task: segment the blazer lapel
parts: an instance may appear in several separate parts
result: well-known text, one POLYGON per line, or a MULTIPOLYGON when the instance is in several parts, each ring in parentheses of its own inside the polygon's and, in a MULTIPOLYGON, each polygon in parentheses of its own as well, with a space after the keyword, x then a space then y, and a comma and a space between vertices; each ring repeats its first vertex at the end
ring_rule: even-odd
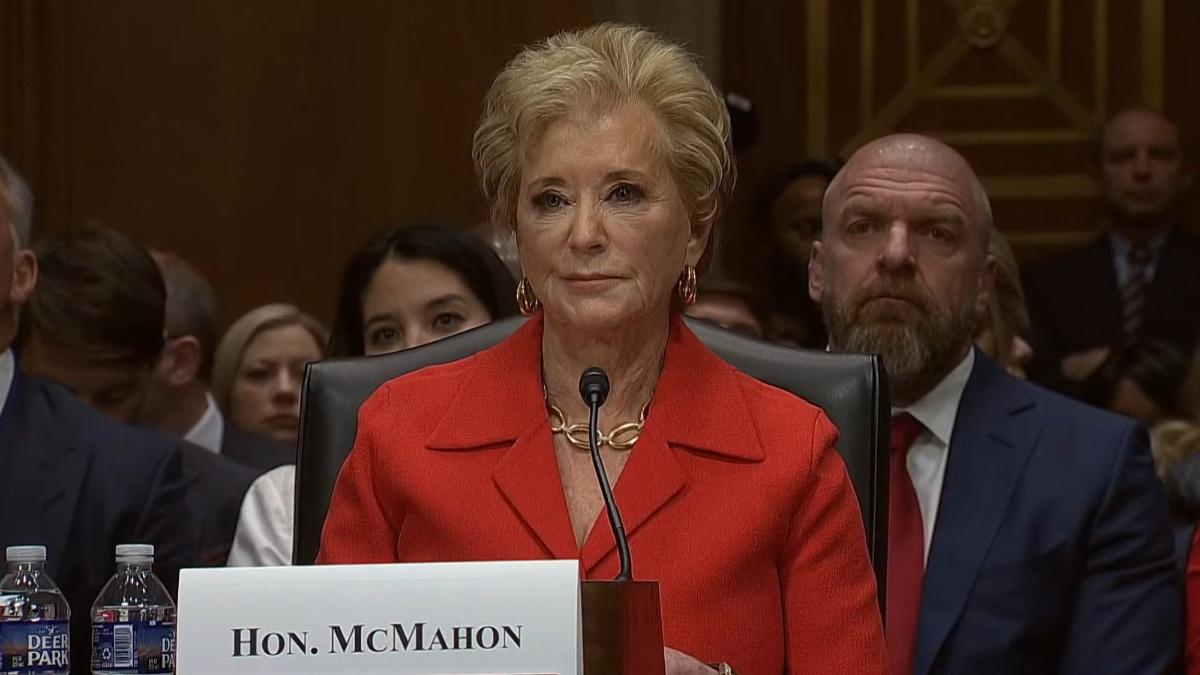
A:
POLYGON ((1181 230, 1182 225, 1175 224, 1159 250, 1156 272, 1151 281, 1144 311, 1143 327, 1150 319, 1195 311, 1188 304, 1188 300, 1195 297, 1195 280, 1197 276, 1196 264, 1197 254, 1196 245, 1193 239, 1181 230))
POLYGON ((18 368, 4 412, 0 417, 0 464, 5 474, 14 477, 0 501, 0 539, 9 544, 42 544, 48 548, 48 570, 52 577, 60 574, 77 500, 88 466, 90 456, 80 439, 75 438, 56 426, 46 391, 41 384, 22 375, 18 368))
POLYGON ((547 423, 536 426, 518 438, 498 464, 493 474, 493 480, 507 502, 551 558, 559 559, 577 559, 579 555, 562 486, 555 452, 547 423))
MULTIPOLYGON (((542 318, 531 319, 508 340, 473 357, 458 393, 425 444, 432 451, 466 451, 508 445, 507 451, 494 470, 493 481, 506 502, 548 554, 556 558, 579 558, 584 572, 593 570, 616 549, 605 511, 600 511, 581 550, 576 544, 546 413, 540 378, 542 318)), ((644 430, 613 490, 628 535, 632 538, 641 526, 675 499, 687 487, 687 478, 674 453, 686 449, 711 455, 714 461, 759 462, 765 453, 735 370, 706 348, 677 316, 672 316, 664 366, 644 430)))
MULTIPOLYGON (((632 539, 639 527, 683 490, 687 483, 686 476, 663 437, 654 426, 648 423, 645 428, 614 488, 614 498, 620 511, 627 536, 632 539)), ((615 551, 615 540, 609 524, 606 511, 602 509, 593 525, 581 551, 581 567, 589 574, 615 551)))
POLYGON ((1109 342, 1115 341, 1119 342, 1124 332, 1124 322, 1121 289, 1114 262, 1114 253, 1109 235, 1105 233, 1097 237, 1089 247, 1089 254, 1086 258, 1088 269, 1077 270, 1075 278, 1084 280, 1088 289, 1087 296, 1091 301, 1091 309, 1082 316, 1087 317, 1094 316, 1094 319, 1085 319, 1085 324, 1097 326, 1093 333, 1109 342))
MULTIPOLYGON (((687 327, 678 316, 673 314, 664 365, 643 432, 614 488, 614 493, 631 546, 635 546, 637 530, 686 491, 689 481, 675 453, 694 451, 715 462, 761 462, 765 457, 760 435, 742 389, 742 376, 707 348, 687 327)), ((585 572, 592 573, 614 553, 616 544, 603 509, 599 514, 583 546, 581 564, 585 572)))
POLYGON ((506 502, 548 555, 560 559, 578 559, 579 553, 571 525, 545 409, 540 376, 542 320, 540 315, 529 321, 508 339, 493 348, 480 352, 463 365, 470 369, 464 376, 464 383, 425 444, 432 451, 471 451, 488 447, 509 446, 493 472, 493 481, 506 502))
POLYGON ((923 586, 914 672, 923 675, 929 672, 935 658, 961 613, 998 529, 1008 509, 1012 494, 1037 440, 1037 431, 1019 414, 1034 405, 1021 384, 977 351, 974 370, 963 393, 951 440, 948 462, 923 586))

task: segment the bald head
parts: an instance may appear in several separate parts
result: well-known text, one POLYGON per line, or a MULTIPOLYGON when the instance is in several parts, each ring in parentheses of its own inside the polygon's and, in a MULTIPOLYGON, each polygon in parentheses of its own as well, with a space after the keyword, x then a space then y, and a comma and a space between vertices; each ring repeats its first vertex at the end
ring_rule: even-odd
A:
POLYGON ((901 133, 869 143, 854 154, 828 187, 823 204, 823 234, 815 246, 809 270, 810 296, 821 303, 832 349, 880 353, 889 376, 893 403, 907 406, 928 392, 970 352, 974 331, 985 309, 993 275, 987 252, 992 225, 990 208, 984 188, 965 159, 946 144, 924 136, 901 133))
POLYGON ((822 220, 826 227, 834 221, 850 190, 866 175, 868 182, 906 181, 919 188, 929 184, 941 184, 942 191, 953 201, 958 202, 970 226, 980 234, 982 249, 986 251, 993 223, 990 203, 983 185, 965 158, 950 146, 934 138, 917 134, 904 133, 886 136, 870 142, 855 152, 830 184, 824 196, 822 220), (950 196, 951 191, 958 192, 957 196, 950 196))
POLYGON ((1143 108, 1131 108, 1123 110, 1112 117, 1102 130, 1100 139, 1102 153, 1112 144, 1118 142, 1128 134, 1151 136, 1165 144, 1180 148, 1180 134, 1177 126, 1160 113, 1143 108))

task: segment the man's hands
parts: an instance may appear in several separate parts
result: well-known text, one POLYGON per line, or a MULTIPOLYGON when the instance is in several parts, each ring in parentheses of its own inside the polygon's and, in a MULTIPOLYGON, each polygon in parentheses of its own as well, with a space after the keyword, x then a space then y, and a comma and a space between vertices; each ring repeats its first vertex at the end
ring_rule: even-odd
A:
POLYGON ((1106 346, 1070 354, 1063 358, 1060 364, 1060 368, 1063 375, 1070 380, 1076 382, 1082 382, 1092 375, 1110 355, 1112 350, 1106 346))

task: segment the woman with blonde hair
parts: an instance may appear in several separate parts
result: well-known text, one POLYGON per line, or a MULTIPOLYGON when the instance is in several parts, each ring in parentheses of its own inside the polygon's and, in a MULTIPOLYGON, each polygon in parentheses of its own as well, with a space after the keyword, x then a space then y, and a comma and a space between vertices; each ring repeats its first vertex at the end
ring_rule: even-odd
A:
POLYGON ((883 673, 887 670, 882 628, 861 515, 845 468, 834 447, 838 432, 820 408, 738 372, 706 348, 681 319, 679 309, 696 301, 698 271, 735 180, 725 104, 694 59, 685 50, 640 27, 607 24, 558 34, 521 52, 498 74, 487 95, 472 147, 476 170, 495 225, 515 233, 522 274, 516 296, 529 321, 501 344, 455 363, 425 369, 384 383, 360 408, 357 440, 337 480, 318 558, 321 563, 551 559, 577 559, 583 579, 605 579, 630 571, 613 540, 588 447, 589 406, 580 398, 580 376, 589 367, 603 368, 612 386, 597 421, 599 453, 623 514, 636 577, 659 581, 668 675, 819 673, 883 673))
POLYGON ((243 431, 258 434, 294 447, 298 436, 300 394, 304 368, 307 363, 323 358, 328 338, 326 329, 315 319, 289 304, 275 303, 253 309, 233 323, 220 341, 215 354, 212 382, 213 397, 228 420, 243 431))

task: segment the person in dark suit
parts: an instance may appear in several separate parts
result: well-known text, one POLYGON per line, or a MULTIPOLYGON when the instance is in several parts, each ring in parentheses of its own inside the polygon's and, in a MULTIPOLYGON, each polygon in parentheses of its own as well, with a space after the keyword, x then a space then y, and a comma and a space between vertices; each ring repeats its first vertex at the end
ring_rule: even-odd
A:
POLYGON ((1100 179, 1107 216, 1100 235, 1085 246, 1027 268, 1024 277, 1034 336, 1034 359, 1029 369, 1033 380, 1072 393, 1105 363, 1147 339, 1166 341, 1187 356, 1195 350, 1200 323, 1200 243, 1178 219, 1180 200, 1193 179, 1176 126, 1158 113, 1142 110, 1127 110, 1115 116, 1102 131, 1099 151, 1100 179))
MULTIPOLYGON (((164 283, 151 257, 121 234, 109 229, 81 229, 60 233, 41 240, 34 248, 40 267, 40 279, 26 306, 18 342, 21 364, 27 372, 58 382, 96 409, 126 424, 142 424, 150 373, 163 348, 164 283)), ((201 563, 224 565, 233 538, 242 498, 257 473, 198 445, 179 443, 189 506, 193 511, 201 563)))
POLYGON ((0 546, 39 544, 48 547, 47 572, 59 585, 72 609, 72 661, 74 673, 90 673, 90 606, 115 569, 114 547, 122 543, 146 543, 155 545, 155 569, 174 594, 180 568, 195 564, 196 556, 191 514, 186 503, 179 447, 160 436, 130 428, 98 414, 58 385, 22 372, 11 348, 17 329, 18 312, 36 286, 37 270, 35 255, 22 245, 28 238, 30 198, 19 177, 0 159, 0 546))
POLYGON ((791 164, 768 176, 757 189, 753 202, 750 223, 755 229, 753 238, 766 292, 764 331, 767 338, 773 342, 820 349, 827 345, 827 337, 819 306, 810 299, 806 293, 807 271, 812 245, 821 232, 821 205, 824 192, 839 168, 831 161, 810 159, 791 164))
POLYGON ((826 193, 823 237, 814 250, 809 292, 822 303, 834 350, 880 352, 889 375, 893 409, 886 627, 892 673, 1140 674, 1165 672, 1176 664, 1180 655, 1181 592, 1163 490, 1156 478, 1144 429, 1134 421, 1084 405, 1015 378, 971 345, 991 291, 993 270, 987 253, 993 223, 986 193, 968 163, 950 147, 928 137, 902 133, 869 143, 854 155, 826 193))
POLYGON ((260 474, 282 465, 295 463, 295 448, 236 428, 224 416, 209 390, 217 341, 217 302, 211 284, 183 259, 172 253, 150 251, 165 283, 166 295, 164 347, 149 377, 148 390, 141 413, 143 422, 167 434, 178 437, 253 469, 260 474))

